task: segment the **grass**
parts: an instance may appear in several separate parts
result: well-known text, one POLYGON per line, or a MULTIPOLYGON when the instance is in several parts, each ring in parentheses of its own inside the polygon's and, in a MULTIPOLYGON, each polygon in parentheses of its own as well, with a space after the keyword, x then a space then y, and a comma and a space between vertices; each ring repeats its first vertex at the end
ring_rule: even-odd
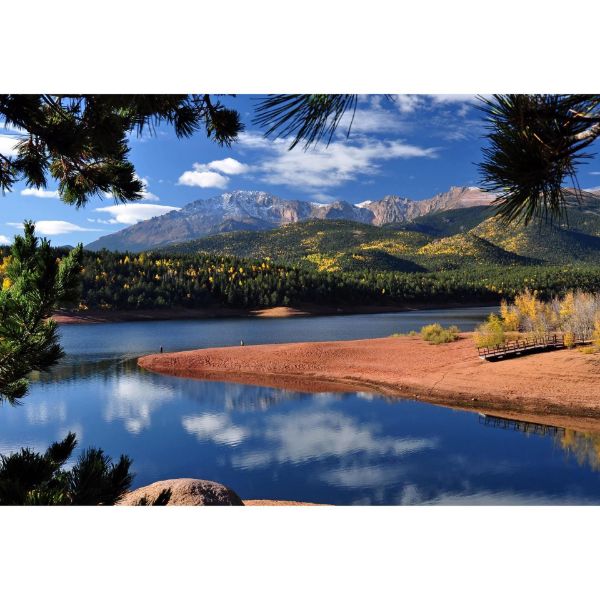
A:
POLYGON ((397 333, 397 332, 390 335, 390 337, 412 337, 417 336, 420 334, 416 331, 412 330, 407 333, 397 333))

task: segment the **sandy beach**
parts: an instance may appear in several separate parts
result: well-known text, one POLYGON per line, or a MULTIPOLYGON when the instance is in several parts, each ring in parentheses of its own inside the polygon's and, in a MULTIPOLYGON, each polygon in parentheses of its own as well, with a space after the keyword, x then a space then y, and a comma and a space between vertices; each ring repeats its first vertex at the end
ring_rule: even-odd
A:
POLYGON ((585 355, 576 350, 561 350, 494 362, 479 359, 471 334, 463 334, 459 340, 449 344, 431 345, 416 337, 396 337, 348 341, 281 344, 218 348, 144 356, 137 361, 141 367, 159 373, 200 379, 226 381, 283 388, 299 391, 377 391, 391 397, 410 398, 488 414, 589 431, 600 431, 600 356, 585 355))

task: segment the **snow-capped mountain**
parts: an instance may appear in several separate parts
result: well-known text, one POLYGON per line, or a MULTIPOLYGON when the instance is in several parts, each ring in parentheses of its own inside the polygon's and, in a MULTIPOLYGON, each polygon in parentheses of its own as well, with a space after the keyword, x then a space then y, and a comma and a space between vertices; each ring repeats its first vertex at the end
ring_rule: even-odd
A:
POLYGON ((376 225, 407 222, 425 214, 458 208, 489 204, 494 197, 476 188, 453 187, 449 191, 427 200, 415 201, 404 197, 389 195, 380 200, 369 200, 356 204, 340 201, 324 204, 294 200, 286 200, 263 191, 241 191, 227 192, 211 198, 195 201, 178 210, 135 224, 116 233, 101 237, 86 247, 91 250, 101 249, 138 251, 161 247, 174 243, 186 241, 228 231, 272 229, 286 224, 309 219, 341 219, 376 225))

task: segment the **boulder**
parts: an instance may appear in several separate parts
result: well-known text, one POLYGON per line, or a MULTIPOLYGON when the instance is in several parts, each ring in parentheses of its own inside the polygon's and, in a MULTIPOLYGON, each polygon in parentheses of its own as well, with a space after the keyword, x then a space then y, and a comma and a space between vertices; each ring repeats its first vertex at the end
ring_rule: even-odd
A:
POLYGON ((182 478, 159 481, 127 493, 118 504, 128 506, 137 505, 142 498, 146 497, 149 505, 153 502, 163 489, 171 489, 171 497, 166 505, 189 506, 243 506, 244 504, 240 498, 234 491, 223 485, 212 481, 188 478, 182 478))

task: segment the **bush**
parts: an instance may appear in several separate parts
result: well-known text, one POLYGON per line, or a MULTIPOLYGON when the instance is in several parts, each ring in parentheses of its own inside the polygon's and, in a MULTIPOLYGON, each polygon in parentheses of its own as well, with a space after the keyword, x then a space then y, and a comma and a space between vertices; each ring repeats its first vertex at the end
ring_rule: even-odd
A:
POLYGON ((438 323, 427 325, 421 329, 421 336, 423 340, 433 344, 439 344, 452 342, 458 339, 460 331, 455 325, 445 329, 438 323))
POLYGON ((505 339, 505 333, 503 328, 501 319, 496 314, 490 314, 487 321, 477 328, 474 335, 474 340, 477 348, 492 347, 504 343, 505 339))
POLYGON ((569 331, 564 334, 564 343, 567 348, 573 348, 575 345, 575 335, 571 332, 569 331))

